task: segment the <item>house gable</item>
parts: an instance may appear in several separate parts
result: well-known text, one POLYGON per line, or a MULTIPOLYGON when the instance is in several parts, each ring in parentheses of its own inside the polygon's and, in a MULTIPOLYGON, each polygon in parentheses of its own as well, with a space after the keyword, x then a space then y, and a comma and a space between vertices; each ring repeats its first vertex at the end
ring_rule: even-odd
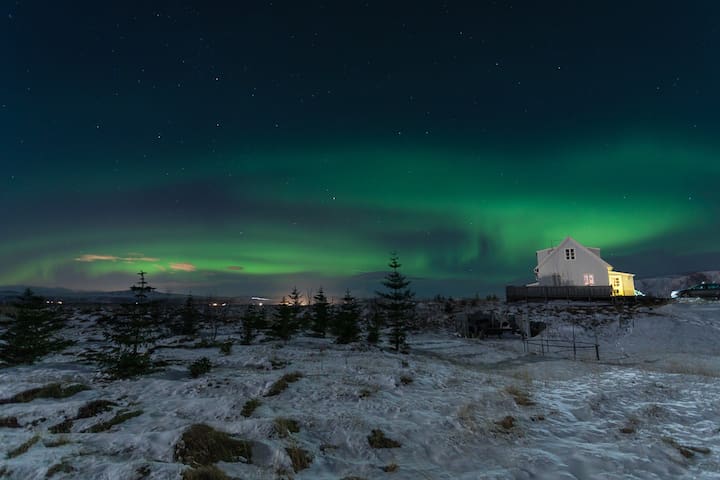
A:
POLYGON ((559 245, 551 249, 537 251, 538 265, 535 269, 536 276, 540 285, 609 285, 608 272, 613 267, 599 257, 599 248, 587 248, 572 238, 568 237, 559 245))

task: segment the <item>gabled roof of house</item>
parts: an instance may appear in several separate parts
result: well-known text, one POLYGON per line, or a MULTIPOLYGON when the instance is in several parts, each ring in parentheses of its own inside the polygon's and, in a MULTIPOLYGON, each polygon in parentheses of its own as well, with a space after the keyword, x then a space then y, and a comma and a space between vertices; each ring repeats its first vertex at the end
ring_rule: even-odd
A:
POLYGON ((557 246, 546 250, 554 250, 553 252, 546 256, 541 263, 537 265, 536 269, 538 269, 559 251, 563 250, 563 249, 572 245, 572 248, 576 248, 580 250, 584 251, 598 258, 608 269, 612 269, 613 267, 599 256, 598 253, 599 249, 595 248, 592 250, 584 246, 574 239, 569 236, 557 246))

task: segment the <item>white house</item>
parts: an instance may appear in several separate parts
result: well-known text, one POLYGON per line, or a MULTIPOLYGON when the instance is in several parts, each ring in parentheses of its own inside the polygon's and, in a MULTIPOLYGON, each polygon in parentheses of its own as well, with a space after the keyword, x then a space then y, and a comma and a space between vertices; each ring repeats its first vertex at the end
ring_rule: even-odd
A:
POLYGON ((538 282, 532 285, 547 286, 612 286, 614 296, 633 296, 635 292, 633 274, 614 271, 612 266, 603 260, 600 255, 600 249, 596 248, 585 247, 571 237, 567 237, 560 245, 542 250, 537 251, 537 265, 534 270, 538 282))

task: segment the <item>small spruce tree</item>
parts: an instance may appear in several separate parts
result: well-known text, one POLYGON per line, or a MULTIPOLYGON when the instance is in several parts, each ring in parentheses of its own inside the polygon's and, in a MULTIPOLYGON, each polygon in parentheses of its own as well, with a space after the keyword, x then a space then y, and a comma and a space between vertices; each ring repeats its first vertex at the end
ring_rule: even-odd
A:
POLYGON ((244 313, 241 318, 242 325, 241 334, 241 341, 243 345, 250 345, 257 335, 257 332, 261 325, 261 319, 264 315, 264 312, 258 309, 254 304, 250 304, 244 313))
POLYGON ((295 330, 299 330, 306 329, 308 326, 305 318, 302 314, 302 299, 303 295, 299 292, 296 285, 291 292, 289 296, 289 302, 291 306, 292 310, 292 321, 295 330))
POLYGON ((384 323, 382 313, 380 309, 376 306, 372 311, 368 319, 367 328, 367 334, 366 339, 368 343, 373 345, 377 344, 380 340, 380 330, 384 323))
POLYGON ((313 333, 321 337, 325 337, 331 318, 331 307, 325 294, 321 286, 318 292, 313 298, 314 302, 311 307, 312 317, 312 329, 313 333))
POLYGON ((345 344, 357 341, 360 331, 358 324, 360 317, 360 307, 357 301, 351 294, 349 289, 347 289, 343 301, 336 313, 334 317, 334 332, 337 337, 335 343, 345 344))
POLYGON ((35 295, 30 289, 26 289, 15 304, 16 311, 9 326, 0 336, 0 361, 9 365, 26 364, 31 364, 40 358, 52 352, 61 350, 67 346, 68 342, 59 340, 55 335, 62 326, 62 323, 54 312, 49 309, 43 298, 35 295))
POLYGON ((391 344, 397 352, 406 345, 406 337, 409 324, 413 318, 414 314, 414 303, 413 301, 414 293, 408 288, 411 282, 399 271, 401 266, 397 254, 393 253, 388 266, 392 269, 385 277, 382 283, 386 290, 383 292, 377 292, 381 300, 379 304, 384 311, 390 329, 389 338, 391 344))
POLYGON ((268 327, 267 312, 264 306, 261 305, 257 306, 256 309, 257 315, 255 321, 255 326, 258 333, 262 331, 267 331, 268 327))
POLYGON ((113 344, 111 351, 104 359, 106 371, 115 377, 126 378, 146 373, 151 367, 151 348, 157 339, 157 326, 150 314, 148 296, 155 288, 149 286, 145 278, 145 272, 141 270, 139 283, 130 287, 135 295, 135 304, 131 306, 128 312, 114 319, 105 333, 106 338, 113 344))
POLYGON ((182 309, 180 316, 180 321, 177 329, 177 333, 192 337, 197 334, 198 327, 197 322, 199 316, 194 304, 193 296, 188 296, 182 309))
POLYGON ((297 325, 296 325, 293 307, 289 302, 288 304, 286 297, 283 297, 281 302, 277 307, 275 311, 273 322, 270 328, 270 335, 274 337, 285 341, 289 340, 296 331, 297 325))

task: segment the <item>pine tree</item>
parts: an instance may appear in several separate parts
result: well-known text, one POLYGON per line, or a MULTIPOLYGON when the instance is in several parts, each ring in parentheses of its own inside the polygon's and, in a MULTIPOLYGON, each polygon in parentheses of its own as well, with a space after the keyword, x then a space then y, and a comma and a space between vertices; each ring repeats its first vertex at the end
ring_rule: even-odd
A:
POLYGON ((197 321, 199 316, 194 304, 192 296, 188 296, 180 316, 180 322, 177 329, 177 332, 182 335, 193 336, 197 333, 198 328, 197 321))
POLYGON ((345 344, 357 341, 360 331, 358 324, 360 317, 360 307, 356 300, 351 294, 348 288, 334 319, 334 332, 337 337, 335 343, 345 344))
POLYGON ((311 307, 312 315, 312 331, 320 337, 325 337, 331 318, 331 307, 321 286, 318 292, 313 298, 314 302, 311 307))
POLYGON ((289 296, 290 304, 292 308, 292 321, 295 330, 306 329, 308 326, 306 320, 302 314, 301 308, 302 304, 302 299, 303 295, 299 291, 295 285, 289 296))
POLYGON ((292 304, 288 303, 286 297, 283 297, 275 312, 274 319, 270 329, 271 336, 285 341, 289 340, 296 331, 297 326, 296 325, 295 317, 292 304))
POLYGON ((384 323, 383 321, 382 312, 375 306, 372 311, 372 312, 368 321, 367 330, 367 335, 366 339, 368 343, 374 345, 378 343, 380 339, 380 329, 384 323))
POLYGON ((241 333, 242 337, 241 342, 245 345, 250 345, 257 335, 257 332, 262 325, 264 318, 264 311, 257 308, 254 304, 250 304, 241 318, 242 324, 242 328, 241 333))
POLYGON ((165 335, 168 332, 173 333, 172 316, 172 310, 169 303, 167 300, 154 300, 149 302, 148 309, 150 320, 153 326, 153 328, 158 334, 162 331, 165 335))
POLYGON ((62 326, 56 315, 48 307, 43 298, 35 295, 30 289, 26 289, 15 304, 16 310, 13 321, 7 329, 0 337, 0 361, 10 365, 23 364, 32 364, 38 359, 52 352, 62 350, 69 343, 56 338, 55 334, 62 326))
POLYGON ((255 325, 258 332, 265 331, 268 329, 267 312, 264 306, 261 305, 255 308, 257 313, 255 325))
POLYGON ((109 330, 104 333, 113 346, 111 353, 105 357, 106 370, 114 376, 124 378, 146 373, 151 367, 150 351, 157 338, 157 326, 150 315, 147 295, 155 289, 149 286, 145 278, 146 272, 140 271, 140 283, 129 287, 135 293, 135 303, 126 314, 114 319, 109 330))
POLYGON ((414 294, 408 287, 411 283, 399 270, 401 266, 397 254, 393 253, 388 266, 392 269, 385 277, 382 283, 386 290, 385 292, 377 292, 381 299, 380 306, 384 310, 390 330, 389 339, 392 346, 398 351, 405 345, 406 335, 408 326, 414 315, 414 304, 413 300, 414 294))
POLYGON ((142 271, 137 274, 140 276, 140 280, 139 284, 133 285, 129 288, 135 295, 136 304, 143 304, 143 305, 147 303, 147 295, 156 289, 154 287, 150 287, 148 283, 145 278, 145 275, 147 272, 142 271))

